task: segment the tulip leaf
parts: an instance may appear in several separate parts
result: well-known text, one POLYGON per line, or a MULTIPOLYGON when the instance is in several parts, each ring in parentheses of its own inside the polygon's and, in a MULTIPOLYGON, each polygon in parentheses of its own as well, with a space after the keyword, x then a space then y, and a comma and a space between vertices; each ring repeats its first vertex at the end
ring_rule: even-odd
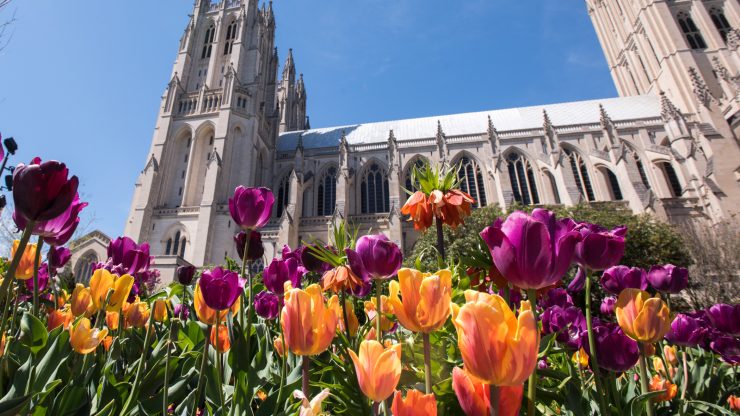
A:
POLYGON ((0 416, 14 416, 20 414, 22 409, 23 409, 27 406, 31 399, 31 395, 27 395, 19 397, 0 401, 0 416))
POLYGON ((56 330, 52 332, 51 338, 53 339, 44 355, 36 365, 36 375, 34 381, 34 391, 41 391, 45 388, 49 388, 47 382, 56 378, 58 370, 65 365, 70 356, 71 348, 69 342, 69 331, 64 331, 55 333, 56 330))
MULTIPOLYGON (((718 412, 724 415, 733 416, 734 413, 718 405, 698 400, 689 400, 685 403, 693 407, 705 406, 718 412)), ((707 412, 707 410, 699 408, 700 412, 707 412)))
POLYGON ((35 354, 46 346, 48 335, 45 325, 37 318, 31 314, 27 313, 24 313, 20 325, 20 331, 19 341, 26 346, 35 354))
POLYGON ((633 416, 638 416, 642 415, 645 410, 645 403, 652 398, 660 395, 665 393, 665 390, 660 390, 656 391, 652 391, 647 393, 641 394, 633 398, 629 403, 630 413, 633 416))

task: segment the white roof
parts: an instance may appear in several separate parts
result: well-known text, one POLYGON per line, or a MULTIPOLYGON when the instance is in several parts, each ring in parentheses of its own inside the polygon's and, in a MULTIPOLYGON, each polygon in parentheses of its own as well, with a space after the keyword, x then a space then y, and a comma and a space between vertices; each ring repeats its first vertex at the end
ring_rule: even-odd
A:
POLYGON ((437 121, 439 121, 446 136, 477 134, 487 131, 488 125, 487 119, 489 115, 498 132, 543 128, 543 110, 546 110, 554 126, 561 126, 598 123, 600 119, 599 104, 603 106, 613 121, 618 121, 661 117, 659 96, 649 95, 640 96, 622 97, 496 110, 399 120, 367 123, 283 133, 278 138, 278 151, 292 151, 297 147, 299 135, 302 137, 304 148, 314 148, 337 147, 343 131, 350 145, 386 142, 389 136, 389 131, 393 130, 397 140, 404 140, 435 137, 437 132, 437 121))

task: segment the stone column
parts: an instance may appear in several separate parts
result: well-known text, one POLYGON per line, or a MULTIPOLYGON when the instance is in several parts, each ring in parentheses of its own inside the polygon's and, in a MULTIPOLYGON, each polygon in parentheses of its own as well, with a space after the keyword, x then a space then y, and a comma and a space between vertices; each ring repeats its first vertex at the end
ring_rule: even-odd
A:
POLYGON ((400 153, 398 149, 397 141, 392 130, 390 130, 388 141, 389 165, 388 179, 389 181, 389 194, 390 210, 388 218, 389 232, 389 238, 400 247, 404 247, 403 242, 402 220, 400 212, 402 198, 400 180, 401 171, 400 162, 400 153))

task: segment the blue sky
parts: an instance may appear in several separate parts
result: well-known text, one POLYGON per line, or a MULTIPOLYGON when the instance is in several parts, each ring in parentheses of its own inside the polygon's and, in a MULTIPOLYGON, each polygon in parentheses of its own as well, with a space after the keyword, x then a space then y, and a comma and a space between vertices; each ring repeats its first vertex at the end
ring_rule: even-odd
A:
MULTIPOLYGON (((277 43, 283 61, 289 48, 293 48, 298 71, 304 73, 308 94, 308 112, 315 127, 473 111, 617 96, 583 0, 390 0, 277 0, 274 4, 277 20, 277 43)), ((0 17, 0 21, 15 13, 11 42, 0 54, 0 133, 17 138, 20 148, 12 163, 29 160, 34 156, 65 161, 80 178, 82 197, 90 202, 84 221, 114 237, 123 232, 135 181, 144 164, 160 102, 193 1, 177 0, 111 2, 96 0, 16 0, 0 17)))

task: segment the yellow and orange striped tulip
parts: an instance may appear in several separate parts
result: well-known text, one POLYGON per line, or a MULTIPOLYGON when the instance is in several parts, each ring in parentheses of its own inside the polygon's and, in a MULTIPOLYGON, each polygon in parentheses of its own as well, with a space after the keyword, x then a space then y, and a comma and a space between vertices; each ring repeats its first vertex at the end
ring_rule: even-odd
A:
POLYGON ((284 334, 286 346, 296 355, 316 355, 326 350, 334 338, 338 320, 334 311, 325 304, 320 285, 312 284, 304 290, 296 288, 291 289, 285 293, 285 304, 281 312, 281 323, 284 334))
POLYGON ((164 322, 167 317, 167 302, 163 299, 157 299, 154 303, 152 309, 153 314, 154 312, 154 320, 158 322, 164 322))
POLYGON ((126 274, 122 276, 113 275, 108 270, 100 268, 94 271, 90 281, 90 291, 95 311, 99 310, 105 302, 109 290, 114 290, 106 307, 106 311, 120 311, 123 304, 128 297, 134 283, 134 278, 130 275, 126 274))
MULTIPOLYGON (((21 280, 27 280, 33 277, 35 264, 35 260, 37 248, 36 244, 28 243, 25 248, 20 258, 15 274, 16 279, 21 280)), ((14 240, 11 251, 11 259, 15 257, 20 241, 18 240, 14 240)))
POLYGON ((451 286, 452 275, 450 270, 440 270, 436 274, 424 273, 413 269, 403 268, 398 271, 398 281, 391 281, 389 287, 390 296, 388 300, 400 324, 412 332, 430 333, 442 327, 450 314, 451 286), (399 289, 403 299, 398 299, 399 289))
POLYGON ((81 284, 77 283, 72 293, 70 300, 70 308, 73 315, 77 317, 84 315, 87 317, 91 316, 95 310, 93 303, 91 294, 88 288, 81 284))
POLYGON ((106 324, 109 329, 114 331, 118 329, 119 325, 120 313, 118 312, 106 312, 106 324))
POLYGON ((405 400, 400 391, 396 391, 391 408, 393 416, 437 416, 437 403, 433 393, 428 394, 424 394, 419 391, 414 389, 408 391, 405 400))
POLYGON ((59 326, 63 326, 64 330, 68 328, 74 317, 72 313, 68 310, 53 309, 48 315, 47 323, 47 327, 48 331, 51 331, 59 326))
POLYGON ((391 396, 396 388, 401 376, 401 344, 396 344, 386 349, 379 342, 372 340, 363 340, 360 345, 359 356, 350 348, 349 353, 355 367, 360 387, 363 393, 374 402, 381 402, 391 396))
MULTIPOLYGON (((338 297, 334 296, 328 300, 327 306, 334 311, 338 321, 338 330, 343 333, 346 332, 344 318, 344 314, 338 297)), ((359 321, 355 313, 353 303, 349 300, 345 300, 345 306, 347 313, 347 318, 350 336, 354 337, 356 334, 359 327, 359 321)))
POLYGON ((75 351, 81 354, 87 354, 94 351, 100 343, 108 334, 108 329, 103 329, 91 328, 91 324, 88 318, 82 318, 77 324, 70 327, 70 344, 75 351))
POLYGON ((129 305, 126 314, 126 320, 130 326, 140 328, 144 328, 148 322, 149 316, 151 312, 146 302, 140 301, 138 296, 135 301, 129 305))
POLYGON ((620 293, 616 303, 615 310, 618 322, 625 334, 636 341, 651 344, 663 338, 670 329, 671 319, 669 310, 666 304, 658 297, 651 298, 650 294, 639 289, 627 288, 620 293))
MULTIPOLYGON (((384 332, 390 331, 394 327, 394 322, 389 319, 386 314, 393 314, 392 308, 389 304, 389 300, 387 296, 383 295, 381 296, 382 304, 382 314, 380 315, 381 323, 381 330, 384 332)), ((365 301, 364 305, 365 307, 365 312, 368 318, 372 323, 372 328, 376 328, 377 309, 377 297, 371 297, 369 301, 365 301)))

